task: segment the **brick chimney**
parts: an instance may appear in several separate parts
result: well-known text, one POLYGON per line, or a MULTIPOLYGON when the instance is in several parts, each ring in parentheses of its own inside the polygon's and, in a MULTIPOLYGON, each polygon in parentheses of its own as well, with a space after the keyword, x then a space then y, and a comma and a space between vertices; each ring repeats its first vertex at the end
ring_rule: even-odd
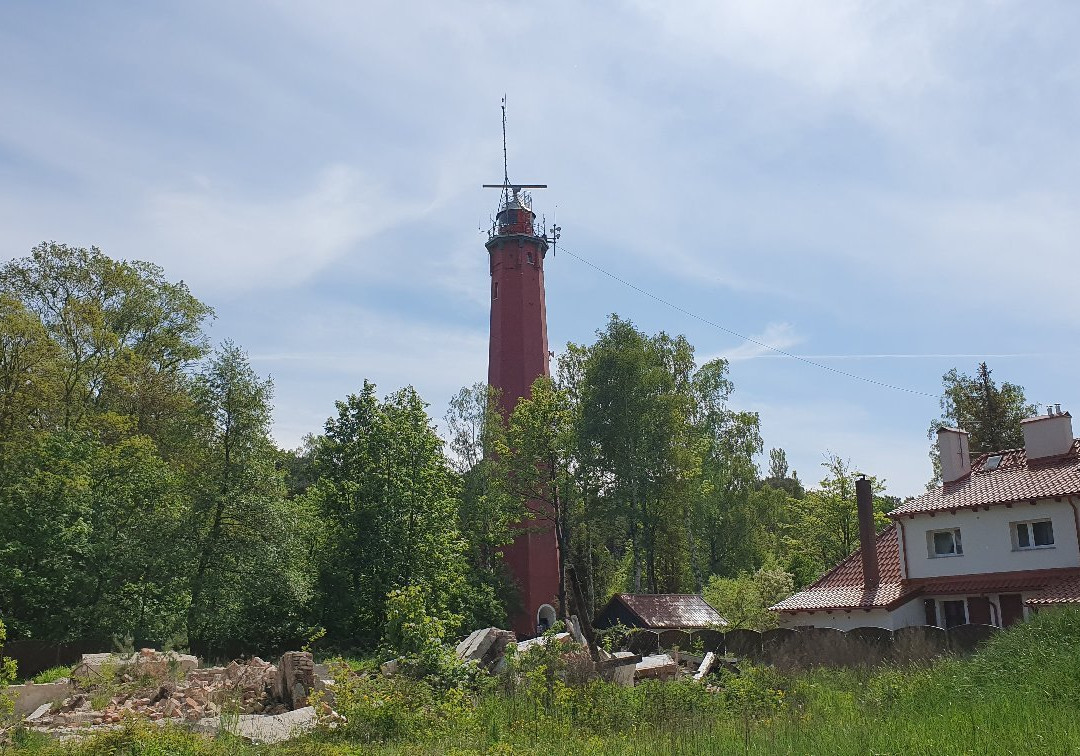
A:
POLYGON ((1069 452, 1073 444, 1073 433, 1070 413, 1060 411, 1060 405, 1047 406, 1047 414, 1033 417, 1020 421, 1024 436, 1025 450, 1028 460, 1061 455, 1069 452))
POLYGON ((939 453, 943 483, 953 482, 969 474, 971 469, 969 441, 969 434, 964 430, 942 427, 937 432, 937 444, 939 453))
POLYGON ((856 480, 855 485, 859 525, 860 545, 864 579, 864 586, 869 587, 876 587, 879 582, 879 576, 874 519, 871 481, 863 476, 856 480))

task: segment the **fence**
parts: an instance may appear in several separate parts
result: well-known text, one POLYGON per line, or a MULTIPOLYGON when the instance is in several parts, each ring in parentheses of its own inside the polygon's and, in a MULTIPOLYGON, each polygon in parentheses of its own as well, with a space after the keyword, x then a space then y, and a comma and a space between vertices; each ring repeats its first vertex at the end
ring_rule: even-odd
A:
POLYGON ((18 677, 22 679, 28 679, 45 670, 54 667, 72 665, 80 660, 83 653, 91 653, 108 647, 108 643, 86 641, 62 644, 36 640, 22 640, 18 641, 8 641, 0 650, 0 656, 16 660, 18 677))
POLYGON ((944 654, 968 654, 1000 630, 996 626, 968 624, 945 629, 931 626, 910 626, 893 631, 877 627, 858 627, 845 632, 833 629, 808 627, 775 629, 763 632, 740 629, 723 632, 712 630, 662 630, 634 629, 621 645, 626 650, 645 655, 675 648, 707 652, 783 667, 836 666, 865 666, 888 662, 905 663, 925 661, 944 654))

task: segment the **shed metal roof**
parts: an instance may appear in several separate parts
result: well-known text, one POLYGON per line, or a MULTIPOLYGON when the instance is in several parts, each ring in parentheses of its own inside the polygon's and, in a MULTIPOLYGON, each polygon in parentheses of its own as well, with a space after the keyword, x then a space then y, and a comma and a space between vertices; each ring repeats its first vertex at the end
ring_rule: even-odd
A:
POLYGON ((621 603, 642 621, 643 626, 658 629, 696 629, 728 625, 725 619, 698 594, 615 594, 611 599, 621 603))

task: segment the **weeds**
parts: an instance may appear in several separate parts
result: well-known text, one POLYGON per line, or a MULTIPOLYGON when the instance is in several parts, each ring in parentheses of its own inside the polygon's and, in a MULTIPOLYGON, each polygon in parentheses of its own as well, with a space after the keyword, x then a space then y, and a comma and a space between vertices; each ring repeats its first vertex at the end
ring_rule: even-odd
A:
POLYGON ((1080 722, 1074 714, 1080 701, 1080 611, 1044 613, 1024 625, 997 636, 969 659, 944 659, 932 665, 784 672, 768 667, 746 667, 739 676, 722 671, 709 679, 720 693, 690 681, 650 682, 624 689, 597 680, 570 685, 566 658, 550 647, 510 658, 509 671, 489 686, 447 686, 402 675, 386 677, 361 664, 361 672, 342 661, 334 665, 336 708, 347 720, 280 746, 258 748, 224 736, 210 741, 169 727, 162 729, 135 724, 68 749, 28 739, 18 749, 46 754, 180 754, 228 756, 256 753, 309 755, 345 753, 406 754, 568 754, 819 753, 838 754, 977 753, 1064 753, 1080 751, 1080 722))
POLYGON ((46 670, 34 676, 31 681, 35 684, 46 684, 70 677, 72 670, 72 666, 58 666, 46 670))

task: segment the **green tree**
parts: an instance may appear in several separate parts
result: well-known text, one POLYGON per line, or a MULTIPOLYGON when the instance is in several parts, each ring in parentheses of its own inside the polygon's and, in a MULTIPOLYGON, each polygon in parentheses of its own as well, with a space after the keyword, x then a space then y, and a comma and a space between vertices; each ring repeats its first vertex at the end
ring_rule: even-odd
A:
POLYGON ((541 376, 532 384, 530 396, 520 399, 509 417, 505 445, 496 450, 495 460, 507 466, 503 479, 511 497, 517 505, 524 527, 554 529, 559 551, 559 604, 565 611, 568 607, 565 582, 567 561, 572 552, 571 534, 574 523, 574 504, 578 499, 575 476, 577 439, 575 432, 575 418, 568 394, 556 387, 550 376, 541 376))
POLYGON ((0 270, 0 608, 15 636, 68 641, 77 637, 102 640, 113 635, 163 639, 175 633, 186 606, 186 540, 177 538, 178 524, 192 499, 184 484, 200 448, 191 421, 192 398, 188 370, 207 350, 200 324, 213 313, 181 284, 167 281, 160 268, 147 263, 116 261, 97 251, 50 243, 37 246, 29 257, 6 263, 0 270))
POLYGON ((497 390, 478 383, 461 389, 451 400, 445 417, 450 454, 447 461, 460 478, 461 484, 458 506, 458 528, 467 548, 468 580, 477 596, 489 595, 494 600, 485 607, 477 605, 471 624, 505 625, 509 611, 515 611, 519 604, 517 590, 502 559, 503 548, 513 540, 512 527, 522 518, 522 506, 509 495, 504 465, 500 463, 496 451, 505 446, 505 430, 497 390))
MULTIPOLYGON (((792 550, 801 552, 803 559, 812 562, 816 576, 834 566, 853 552, 859 545, 858 513, 853 473, 849 461, 831 453, 822 464, 826 472, 817 489, 809 491, 802 500, 791 499, 794 511, 789 544, 792 550)), ((879 531, 888 523, 885 513, 895 505, 895 500, 883 495, 884 481, 872 476, 867 476, 871 482, 876 526, 879 531)))
POLYGON ((774 561, 770 561, 753 573, 743 573, 733 578, 725 578, 715 575, 711 577, 703 592, 704 597, 728 623, 728 629, 742 628, 763 631, 777 627, 779 617, 767 608, 794 594, 794 577, 779 567, 774 561))
POLYGON ((704 547, 699 555, 695 549, 695 590, 702 590, 704 576, 715 574, 731 577, 758 568, 770 549, 765 536, 764 511, 758 511, 758 505, 768 501, 754 495, 759 486, 759 472, 754 458, 762 449, 759 417, 754 413, 732 411, 727 404, 735 388, 728 376, 728 363, 719 358, 702 365, 692 377, 694 404, 693 426, 703 450, 702 464, 694 488, 695 517, 688 531, 693 539, 697 533, 704 547))
POLYGON ((113 417, 133 419, 125 427, 134 432, 163 437, 166 425, 178 421, 185 407, 184 368, 207 353, 208 344, 200 325, 213 311, 193 297, 183 283, 167 282, 160 268, 150 263, 112 260, 96 248, 84 249, 51 242, 36 246, 29 257, 7 263, 0 271, 0 295, 17 300, 26 311, 35 315, 55 346, 51 367, 57 406, 48 408, 48 416, 56 429, 73 430, 91 423, 110 429, 113 417))
MULTIPOLYGON (((13 710, 13 702, 8 699, 4 694, 4 689, 16 679, 17 668, 14 660, 0 656, 0 722, 13 710)), ((3 650, 6 639, 6 629, 3 622, 0 620, 0 651, 3 650)))
POLYGON ((1024 447, 1021 420, 1037 414, 1036 406, 1027 402, 1023 387, 1007 382, 998 385, 992 378, 992 370, 983 362, 978 365, 975 376, 960 373, 954 368, 942 376, 943 390, 941 401, 942 415, 930 425, 929 437, 933 440, 939 427, 957 427, 968 431, 972 451, 977 453, 1024 447))
POLYGON ((770 458, 769 471, 763 483, 775 489, 783 490, 789 495, 795 498, 802 498, 806 493, 796 471, 789 471, 789 467, 786 452, 781 448, 774 448, 769 451, 770 458))
POLYGON ((662 333, 650 339, 628 322, 613 315, 584 360, 580 398, 581 403, 579 437, 581 463, 606 475, 604 496, 613 501, 613 513, 626 526, 630 557, 630 587, 636 592, 677 591, 694 580, 690 570, 685 511, 689 480, 699 459, 690 429, 691 396, 689 379, 693 369, 693 349, 683 337, 673 339, 662 333))
POLYGON ((305 618, 310 589, 306 554, 300 542, 311 536, 311 512, 286 502, 283 476, 276 464, 278 454, 270 438, 272 383, 254 374, 242 349, 226 341, 195 380, 194 387, 203 452, 190 484, 195 498, 189 529, 193 551, 187 628, 192 649, 219 653, 233 648, 276 647, 298 638, 305 618))
POLYGON ((327 421, 324 435, 317 440, 315 458, 320 477, 312 491, 328 528, 328 539, 321 565, 319 588, 320 621, 332 637, 359 646, 373 646, 381 638, 387 617, 386 600, 391 591, 421 585, 433 618, 455 628, 470 611, 475 596, 470 595, 465 578, 464 544, 457 527, 457 481, 442 451, 442 443, 431 424, 424 402, 410 386, 378 401, 374 384, 365 381, 362 391, 337 403, 338 414, 327 421))
POLYGON ((0 472, 0 611, 14 637, 59 641, 74 640, 83 628, 79 615, 88 586, 82 567, 92 545, 92 482, 91 469, 95 444, 83 434, 68 432, 46 432, 29 436, 9 454, 0 472))

